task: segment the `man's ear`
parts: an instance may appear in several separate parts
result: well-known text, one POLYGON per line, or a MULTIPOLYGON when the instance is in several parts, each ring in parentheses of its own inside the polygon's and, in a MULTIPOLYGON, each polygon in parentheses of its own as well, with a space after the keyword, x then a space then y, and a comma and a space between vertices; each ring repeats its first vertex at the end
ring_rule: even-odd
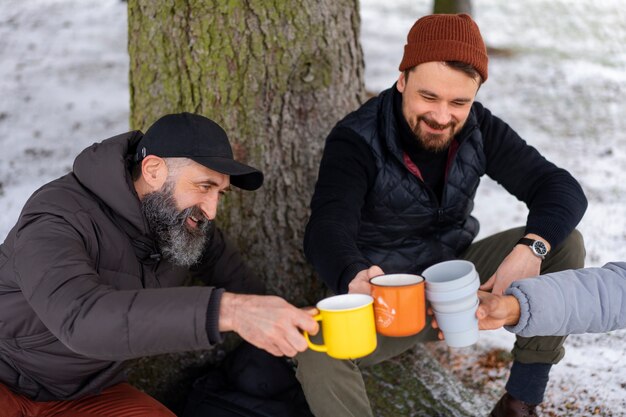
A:
POLYGON ((404 91, 406 86, 406 82, 405 71, 402 71, 399 76, 398 79, 396 86, 397 90, 401 93, 405 92, 404 91))
POLYGON ((153 192, 161 188, 167 179, 168 169, 164 159, 154 155, 147 155, 141 162, 141 176, 144 181, 153 192))

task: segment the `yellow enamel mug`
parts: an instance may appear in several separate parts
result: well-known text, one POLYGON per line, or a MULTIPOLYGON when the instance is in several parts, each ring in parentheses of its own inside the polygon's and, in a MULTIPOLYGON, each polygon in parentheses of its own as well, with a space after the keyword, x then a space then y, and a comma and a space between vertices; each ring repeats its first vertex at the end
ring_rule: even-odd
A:
POLYGON ((316 307, 321 312, 313 318, 321 322, 324 344, 320 345, 311 342, 308 334, 304 332, 305 337, 310 348, 318 352, 324 352, 335 359, 353 359, 365 356, 373 352, 377 344, 373 305, 373 297, 363 294, 344 294, 326 298, 317 303, 316 307))

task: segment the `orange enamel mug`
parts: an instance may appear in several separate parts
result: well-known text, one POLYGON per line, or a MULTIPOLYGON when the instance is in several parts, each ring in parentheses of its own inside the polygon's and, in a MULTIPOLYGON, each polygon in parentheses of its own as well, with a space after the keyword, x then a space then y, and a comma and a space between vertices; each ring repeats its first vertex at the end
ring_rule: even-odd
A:
POLYGON ((425 327, 426 315, 424 281, 422 276, 407 274, 387 274, 370 279, 371 289, 371 294, 374 299, 374 308, 376 328, 377 332, 385 336, 400 337, 417 334, 425 327))

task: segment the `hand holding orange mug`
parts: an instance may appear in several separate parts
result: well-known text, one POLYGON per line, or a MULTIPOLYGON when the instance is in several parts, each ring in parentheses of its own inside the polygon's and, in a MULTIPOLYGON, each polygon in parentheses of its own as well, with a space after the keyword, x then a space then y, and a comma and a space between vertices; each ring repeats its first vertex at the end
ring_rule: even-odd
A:
POLYGON ((421 331, 425 326, 426 315, 425 308, 424 280, 420 275, 400 274, 391 274, 374 277, 370 280, 372 297, 374 298, 374 309, 376 320, 376 328, 379 333, 386 336, 399 337, 414 335, 421 331))

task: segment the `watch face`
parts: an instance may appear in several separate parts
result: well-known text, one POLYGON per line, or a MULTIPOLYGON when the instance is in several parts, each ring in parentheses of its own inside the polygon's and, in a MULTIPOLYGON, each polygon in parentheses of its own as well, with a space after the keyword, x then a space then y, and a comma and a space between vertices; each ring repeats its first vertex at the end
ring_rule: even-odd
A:
POLYGON ((548 253, 547 248, 543 242, 539 241, 534 241, 532 247, 533 249, 536 254, 540 256, 544 256, 548 253))

